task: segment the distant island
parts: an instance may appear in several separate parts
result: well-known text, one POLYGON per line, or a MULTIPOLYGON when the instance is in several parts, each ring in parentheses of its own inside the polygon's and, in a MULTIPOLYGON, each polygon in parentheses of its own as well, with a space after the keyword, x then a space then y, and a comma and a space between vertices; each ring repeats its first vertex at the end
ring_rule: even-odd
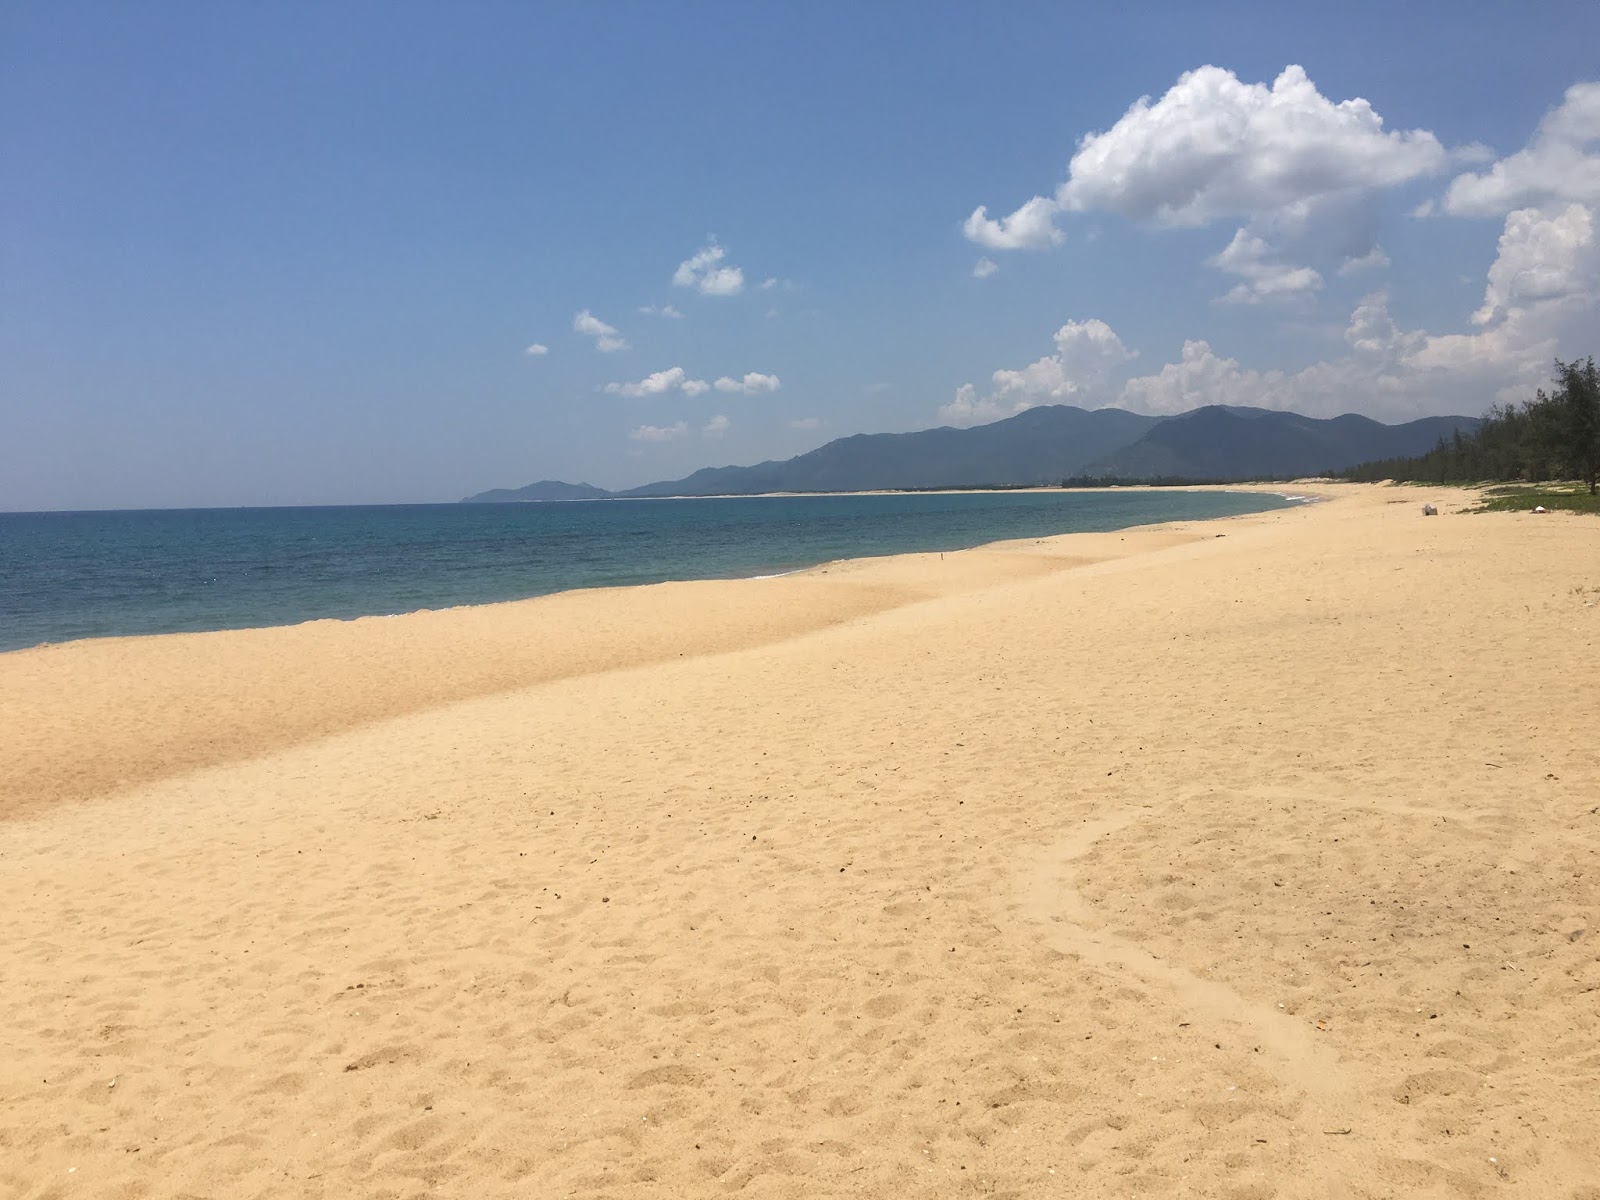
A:
POLYGON ((534 502, 585 499, 805 493, 976 487, 1052 486, 1072 482, 1163 480, 1227 482, 1334 474, 1366 462, 1425 454, 1443 439, 1477 430, 1480 419, 1462 416, 1431 417, 1392 426, 1353 413, 1322 420, 1284 411, 1213 405, 1162 419, 1115 409, 1086 410, 1066 405, 1036 407, 996 422, 965 429, 947 427, 902 434, 866 434, 840 438, 789 460, 703 469, 684 478, 613 492, 587 484, 546 480, 513 489, 496 488, 464 498, 463 503, 534 502))
POLYGON ((465 503, 525 502, 578 500, 610 498, 614 493, 585 483, 572 484, 559 481, 544 480, 515 489, 492 489, 465 499, 465 503))

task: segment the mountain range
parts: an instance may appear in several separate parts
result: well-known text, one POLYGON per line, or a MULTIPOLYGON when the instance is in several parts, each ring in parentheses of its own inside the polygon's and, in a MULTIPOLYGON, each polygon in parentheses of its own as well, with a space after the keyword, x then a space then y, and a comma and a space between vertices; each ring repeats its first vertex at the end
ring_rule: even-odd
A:
POLYGON ((1354 414, 1319 420, 1284 411, 1216 405, 1169 417, 1149 417, 1117 409, 1086 410, 1071 406, 1040 406, 989 424, 963 429, 947 427, 902 434, 863 434, 841 438, 788 460, 703 469, 686 477, 615 492, 588 485, 546 480, 515 489, 494 489, 465 498, 468 503, 914 489, 1058 484, 1067 478, 1133 480, 1236 481, 1326 474, 1368 461, 1423 454, 1444 437, 1476 428, 1479 419, 1459 416, 1430 417, 1394 426, 1354 414))

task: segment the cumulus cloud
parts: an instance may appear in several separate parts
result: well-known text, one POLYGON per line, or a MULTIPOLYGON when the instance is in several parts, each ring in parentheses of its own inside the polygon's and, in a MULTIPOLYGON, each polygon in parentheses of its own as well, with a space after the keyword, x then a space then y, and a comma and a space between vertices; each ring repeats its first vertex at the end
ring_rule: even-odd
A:
POLYGON ((1139 99, 1109 131, 1084 137, 1058 195, 1058 204, 1071 211, 1102 210, 1173 226, 1200 226, 1222 218, 1252 215, 1329 194, 1392 187, 1442 170, 1448 159, 1442 144, 1427 130, 1390 131, 1367 100, 1356 98, 1336 103, 1321 95, 1301 66, 1289 65, 1271 85, 1243 83, 1230 71, 1208 65, 1185 74, 1160 100, 1139 99))
POLYGON ((668 426, 639 425, 627 431, 629 439, 634 441, 659 443, 676 440, 687 435, 688 427, 685 422, 680 421, 668 426))
POLYGON ((629 343, 622 337, 617 329, 596 317, 587 308, 575 314, 573 321, 573 328, 575 332, 594 338, 596 349, 603 353, 612 353, 630 348, 629 343))
POLYGON ((938 416, 948 424, 956 426, 967 426, 992 422, 1024 410, 1034 405, 1026 400, 1011 402, 1003 401, 996 395, 979 396, 975 387, 970 382, 958 386, 950 403, 940 407, 938 416))
POLYGON ((1425 336, 1418 333, 1403 333, 1388 312, 1388 292, 1378 291, 1363 297, 1353 311, 1344 334, 1345 341, 1357 355, 1372 357, 1394 358, 1414 350, 1425 336))
POLYGON ((1019 369, 996 370, 991 377, 993 390, 982 396, 972 384, 963 384, 950 402, 939 409, 940 418, 953 425, 971 425, 995 420, 1050 401, 1088 402, 1100 394, 1113 370, 1135 357, 1106 323, 1097 319, 1066 322, 1054 335, 1055 352, 1019 369))
POLYGON ((819 418, 812 416, 793 419, 788 422, 789 428, 801 431, 809 431, 819 429, 822 423, 819 418))
POLYGON ((1128 380, 1116 402, 1117 406, 1154 415, 1169 415, 1208 405, 1221 404, 1274 408, 1287 407, 1282 374, 1278 372, 1261 373, 1241 367, 1237 360, 1219 357, 1205 340, 1191 340, 1184 343, 1179 361, 1164 365, 1157 373, 1128 380))
POLYGON ((1312 416, 1329 417, 1356 410, 1385 421, 1404 421, 1436 413, 1481 414, 1491 404, 1524 400, 1548 377, 1551 361, 1564 347, 1570 356, 1583 348, 1578 341, 1591 335, 1600 289, 1600 250, 1586 209, 1573 205, 1552 217, 1525 211, 1509 216, 1500 255, 1492 267, 1484 307, 1474 316, 1476 331, 1438 334, 1402 328, 1389 312, 1387 294, 1379 290, 1362 298, 1353 310, 1343 337, 1350 352, 1291 373, 1254 371, 1218 354, 1204 341, 1186 341, 1179 361, 1126 383, 1116 404, 1138 411, 1164 415, 1216 403, 1294 410, 1312 416))
POLYGON ((1271 85, 1243 82, 1230 71, 1208 65, 1186 73, 1159 99, 1141 98, 1109 129, 1083 137, 1069 164, 1067 178, 1051 196, 1036 196, 997 221, 981 206, 968 217, 963 230, 971 241, 995 250, 1050 248, 1062 239, 1055 222, 1062 214, 1099 211, 1163 227, 1201 227, 1223 219, 1245 220, 1248 236, 1264 243, 1251 273, 1228 299, 1250 303, 1313 291, 1322 281, 1311 268, 1288 264, 1262 274, 1269 255, 1278 261, 1295 242, 1323 242, 1341 258, 1362 258, 1373 250, 1371 199, 1377 192, 1437 173, 1451 162, 1451 155, 1428 130, 1389 130, 1368 101, 1358 98, 1336 102, 1322 95, 1300 66, 1289 65, 1271 85))
POLYGON ((727 415, 718 414, 711 417, 701 429, 702 436, 708 438, 721 438, 732 425, 727 415))
POLYGON ((1098 339, 1069 323, 1058 335, 1057 352, 1018 369, 995 371, 990 389, 965 384, 939 413, 953 424, 992 420, 1041 402, 1112 403, 1150 413, 1174 413, 1213 403, 1287 409, 1323 417, 1358 410, 1392 422, 1443 412, 1477 414, 1491 403, 1523 399, 1548 378, 1552 357, 1586 353, 1600 305, 1600 83, 1578 84, 1544 118, 1524 149, 1498 160, 1477 143, 1448 152, 1427 130, 1392 131, 1362 99, 1335 103, 1321 95, 1298 67, 1289 67, 1267 88, 1209 66, 1185 75, 1160 100, 1140 100, 1111 129, 1082 139, 1064 183, 1050 197, 1036 197, 1007 219, 978 209, 965 225, 969 239, 998 250, 1049 246, 1058 220, 1066 213, 1100 211, 1161 227, 1197 227, 1230 218, 1238 228, 1208 263, 1239 281, 1223 299, 1248 304, 1309 297, 1325 287, 1324 271, 1348 278, 1385 269, 1390 261, 1377 239, 1381 192, 1467 163, 1487 164, 1453 179, 1442 197, 1414 208, 1415 217, 1496 216, 1504 222, 1481 301, 1465 330, 1440 332, 1401 326, 1381 289, 1362 297, 1350 313, 1343 351, 1296 371, 1256 370, 1199 338, 1186 340, 1176 359, 1111 389, 1113 373, 1130 355, 1108 328, 1098 339), (1066 347, 1120 351, 1090 357, 1087 372, 1066 347))
POLYGON ((1065 399, 1077 404, 1104 403, 1155 415, 1170 415, 1213 404, 1286 409, 1324 418, 1356 410, 1392 422, 1441 413, 1481 414, 1490 404, 1526 399, 1548 376, 1552 358, 1564 349, 1569 356, 1582 350, 1600 303, 1600 234, 1588 210, 1573 204, 1551 215, 1529 210, 1510 215, 1474 332, 1439 333, 1403 328, 1389 312, 1387 292, 1373 291, 1353 306, 1344 335, 1347 352, 1293 372, 1252 369, 1200 339, 1185 340, 1178 358, 1109 390, 1115 368, 1132 357, 1113 332, 1098 322, 1070 323, 1057 333, 1057 353, 1015 371, 997 371, 989 394, 965 384, 939 414, 953 425, 997 420, 1037 403, 1065 399))
POLYGON ((662 395, 677 390, 690 397, 707 392, 711 386, 704 381, 689 377, 683 368, 676 366, 651 374, 637 382, 612 382, 603 386, 605 393, 632 398, 637 398, 662 395))
POLYGON ((1467 166, 1494 162, 1498 156, 1492 148, 1482 142, 1471 142, 1451 149, 1449 154, 1452 165, 1467 166))
POLYGON ((684 314, 668 303, 667 305, 650 305, 640 306, 637 310, 641 315, 655 316, 668 319, 682 319, 684 314))
POLYGON ((1539 302, 1580 298, 1594 289, 1595 220, 1589 209, 1575 202, 1550 215, 1533 208, 1516 210, 1507 215, 1496 258, 1489 271, 1483 304, 1471 319, 1480 326, 1539 302))
POLYGON ((525 352, 526 355, 535 357, 544 356, 549 353, 548 347, 542 343, 534 342, 526 347, 525 352))
POLYGON ((1266 301, 1285 301, 1302 300, 1323 286, 1322 276, 1312 268, 1283 262, 1268 247, 1263 239, 1240 227, 1228 247, 1207 262, 1219 270, 1242 277, 1242 281, 1221 298, 1222 302, 1256 304, 1266 301))
POLYGON ((1600 204, 1600 83, 1590 82, 1570 86, 1559 105, 1544 116, 1526 148, 1492 164, 1486 172, 1461 174, 1449 184, 1441 206, 1446 213, 1458 216, 1500 216, 1523 208, 1576 202, 1591 206, 1600 204))
POLYGON ((980 279, 988 278, 996 273, 999 269, 998 265, 989 257, 979 257, 972 270, 973 277, 980 279))
POLYGON ((726 250, 713 240, 689 258, 680 263, 673 276, 672 282, 676 286, 696 289, 700 294, 710 296, 730 296, 739 294, 744 289, 744 276, 741 268, 725 263, 726 250))
POLYGON ((1063 399, 1094 390, 1114 368, 1136 357, 1106 323, 1096 318, 1080 322, 1069 320, 1054 333, 1055 354, 1040 359, 1019 371, 1000 370, 994 373, 993 382, 1002 390, 1040 398, 1063 399))
POLYGON ((1042 249, 1062 243, 1064 236, 1053 224, 1058 208, 1056 202, 1043 197, 1034 197, 1009 215, 997 221, 988 217, 986 205, 977 207, 963 225, 963 232, 968 239, 987 248, 999 250, 1028 249, 1042 249))
MULTIPOLYGON (((1203 341, 1186 342, 1179 361, 1126 383, 1116 403, 1151 413, 1176 412, 1211 402, 1291 409, 1317 417, 1358 410, 1391 422, 1444 412, 1478 415, 1491 404, 1523 400, 1548 379, 1553 357, 1586 352, 1600 304, 1600 91, 1600 83, 1569 88, 1561 104, 1544 118, 1526 147, 1479 173, 1457 177, 1441 203, 1418 215, 1502 215, 1503 227, 1470 330, 1438 333, 1402 327, 1389 312, 1387 293, 1375 290, 1356 303, 1343 336, 1349 352, 1291 373, 1254 371, 1216 353, 1203 341)), ((1377 265, 1382 252, 1376 246, 1346 264, 1350 273, 1377 265)), ((1244 242, 1236 235, 1240 261, 1250 261, 1244 242)))
POLYGON ((751 395, 775 392, 781 388, 781 382, 778 376, 749 371, 740 380, 725 376, 718 378, 713 385, 718 391, 751 395))
POLYGON ((1559 347, 1571 355, 1584 348, 1573 340, 1592 336, 1596 308, 1600 301, 1600 119, 1600 83, 1589 82, 1568 87, 1561 102, 1542 118, 1526 146, 1477 173, 1462 174, 1452 181, 1435 212, 1461 217, 1504 216, 1496 257, 1488 271, 1482 304, 1472 315, 1475 332, 1426 337, 1405 360, 1410 369, 1481 389, 1501 382, 1494 399, 1505 400, 1543 380, 1559 347))
POLYGON ((1375 244, 1364 254, 1347 257, 1338 268, 1338 274, 1342 277, 1350 277, 1368 271, 1387 269, 1392 263, 1380 245, 1375 244))
POLYGON ((1313 364, 1289 377, 1284 383, 1284 397, 1293 409, 1314 416, 1334 416, 1355 408, 1383 420, 1401 421, 1438 413, 1480 414, 1492 403, 1526 399, 1547 375, 1557 344, 1557 328, 1531 310, 1521 310, 1479 332, 1468 334, 1436 334, 1400 328, 1387 311, 1387 298, 1382 292, 1363 298, 1353 312, 1345 337, 1353 352, 1347 357, 1313 364))
POLYGON ((1417 377, 1431 382, 1436 392, 1478 398, 1479 404, 1523 398, 1548 377, 1552 358, 1559 352, 1576 355, 1592 335, 1600 299, 1600 241, 1595 207, 1573 202, 1513 210, 1506 215, 1494 262, 1488 270, 1483 303, 1472 316, 1475 332, 1417 336, 1400 360, 1406 383, 1417 377))

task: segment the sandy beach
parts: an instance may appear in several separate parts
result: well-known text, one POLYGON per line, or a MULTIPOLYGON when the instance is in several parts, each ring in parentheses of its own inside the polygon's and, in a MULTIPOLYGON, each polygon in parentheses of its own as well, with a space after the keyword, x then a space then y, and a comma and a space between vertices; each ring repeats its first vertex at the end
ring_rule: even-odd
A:
POLYGON ((838 564, 780 578, 581 592, 503 605, 276 629, 82 642, 0 655, 0 1195, 24 1197, 1035 1197, 1600 1197, 1600 741, 1592 683, 1600 666, 1600 523, 1564 514, 1468 514, 1464 491, 1323 485, 1326 502, 1244 517, 838 564))

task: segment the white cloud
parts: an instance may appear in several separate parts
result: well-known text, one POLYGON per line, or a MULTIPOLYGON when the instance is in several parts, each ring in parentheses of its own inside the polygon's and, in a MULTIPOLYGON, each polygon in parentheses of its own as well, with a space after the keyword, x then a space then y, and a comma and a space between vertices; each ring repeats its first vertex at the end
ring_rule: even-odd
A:
POLYGON ((973 384, 967 383, 957 387, 953 400, 939 409, 939 415, 948 425, 965 426, 989 423, 1024 410, 1034 405, 1026 400, 1004 403, 994 395, 979 397, 973 384))
POLYGON ((1059 238, 1055 223, 1066 213, 1102 211, 1164 227, 1196 227, 1232 217, 1238 226, 1227 246, 1207 261, 1239 281, 1224 299, 1247 303, 1311 297, 1325 286, 1324 272, 1347 278, 1387 269, 1390 260, 1377 239, 1381 192, 1461 164, 1487 163, 1485 169, 1456 176, 1442 199, 1415 206, 1412 216, 1499 216, 1504 223, 1480 304, 1465 333, 1403 327, 1389 312, 1387 293, 1375 290, 1355 305, 1344 332, 1345 350, 1297 371, 1255 370, 1191 337, 1177 359, 1110 391, 1115 369, 1131 355, 1110 330, 1068 324, 1057 336, 1057 352, 1018 369, 996 371, 987 393, 965 384, 939 413, 953 424, 992 420, 1049 400, 1110 402, 1151 413, 1172 413, 1216 403, 1293 410, 1321 417, 1357 410, 1391 422, 1440 412, 1479 414, 1491 403, 1525 398, 1549 376, 1551 358, 1588 352, 1600 303, 1600 83, 1579 84, 1546 116, 1524 149, 1498 161, 1478 143, 1447 151, 1427 130, 1391 131, 1366 101, 1330 102, 1293 66, 1270 86, 1243 84, 1231 73, 1210 67, 1188 73, 1159 100, 1142 100, 1108 131, 1083 138, 1062 187, 997 220, 980 208, 966 223, 967 237, 994 250, 1049 246, 1059 238), (1068 350, 1099 351, 1079 362, 1068 350))
MULTIPOLYGON (((1491 403, 1524 400, 1548 378, 1553 357, 1587 352, 1600 302, 1600 191, 1593 191, 1600 154, 1588 151, 1600 137, 1600 83, 1569 88, 1563 103, 1543 120, 1528 147, 1477 175, 1463 175, 1453 182, 1444 204, 1420 208, 1414 216, 1503 214, 1503 228, 1471 331, 1438 333, 1402 328, 1389 312, 1386 292, 1372 292, 1355 305, 1343 336, 1349 352, 1294 372, 1256 371, 1215 353, 1205 340, 1186 341, 1179 361, 1126 383, 1116 403, 1151 413, 1171 413, 1215 403, 1290 409, 1317 417, 1358 410, 1382 420, 1399 421, 1437 413, 1481 414, 1491 403)), ((1251 222, 1213 262, 1259 287, 1280 260, 1251 222)), ((1388 258, 1373 241, 1364 254, 1347 253, 1343 275, 1383 266, 1388 258)), ((1028 369, 1046 382, 1051 378, 1047 360, 1028 369)), ((969 390, 968 403, 982 404, 969 390)))
POLYGON ((1387 310, 1388 294, 1382 290, 1361 298, 1353 311, 1344 334, 1345 342, 1358 354, 1370 357, 1395 358, 1411 351, 1422 341, 1423 335, 1415 333, 1402 333, 1387 310))
MULTIPOLYGON (((1452 157, 1430 131, 1386 131, 1381 116, 1363 98, 1335 102, 1322 95, 1300 66, 1289 65, 1270 86, 1243 83, 1230 71, 1208 65, 1184 74, 1160 99, 1141 98, 1110 129, 1083 137, 1069 165, 1068 176, 1051 197, 1036 196, 997 222, 980 206, 963 225, 967 238, 992 249, 1048 248, 1062 240, 1054 221, 1063 213, 1100 211, 1168 227, 1198 227, 1226 218, 1247 220, 1249 236, 1281 243, 1318 235, 1341 245, 1341 257, 1361 257, 1372 249, 1370 199, 1376 192, 1442 171, 1452 157)), ((1249 302, 1315 290, 1310 267, 1288 267, 1270 277, 1252 276, 1229 297, 1249 302)))
POLYGON ((1354 352, 1346 358, 1313 364, 1285 380, 1285 394, 1293 409, 1314 416, 1331 416, 1357 409, 1380 420, 1401 421, 1437 413, 1480 414, 1493 402, 1527 398, 1547 373, 1557 343, 1550 328, 1524 311, 1479 333, 1433 335, 1421 330, 1402 330, 1387 312, 1387 297, 1382 292, 1363 298, 1353 313, 1345 337, 1354 352))
POLYGON ((683 319, 684 314, 668 303, 667 305, 650 305, 640 306, 637 310, 641 315, 655 316, 668 319, 683 319))
POLYGON ((1323 286, 1322 276, 1310 267, 1296 266, 1277 260, 1263 239, 1240 228, 1226 248, 1207 262, 1220 270, 1242 277, 1243 281, 1221 298, 1224 302, 1256 304, 1266 301, 1287 301, 1302 300, 1323 286))
POLYGON ((738 295, 743 289, 743 271, 737 267, 715 269, 702 277, 698 285, 699 290, 703 295, 718 296, 738 295))
MULTIPOLYGON (((1219 356, 1205 340, 1185 341, 1179 361, 1165 364, 1158 372, 1128 380, 1115 405, 1155 415, 1171 415, 1214 404, 1297 411, 1307 416, 1330 417, 1357 410, 1384 421, 1403 421, 1438 413, 1477 414, 1524 379, 1529 395, 1538 372, 1527 374, 1532 361, 1513 349, 1514 339, 1478 339, 1475 345, 1398 328, 1387 310, 1387 297, 1380 291, 1362 299, 1353 312, 1344 338, 1352 350, 1347 356, 1313 364, 1297 372, 1258 371, 1242 366, 1236 359, 1219 356)), ((1536 351, 1539 363, 1548 363, 1545 346, 1536 351)))
POLYGON ((1361 255, 1347 257, 1337 270, 1340 277, 1350 277, 1371 270, 1382 270, 1388 268, 1392 263, 1380 245, 1374 244, 1369 251, 1361 255))
POLYGON ((1560 350, 1570 355, 1586 350, 1600 296, 1600 85, 1594 81, 1568 87, 1560 104, 1545 114, 1526 146, 1480 173, 1463 174, 1454 179, 1434 211, 1462 217, 1504 216, 1496 257, 1488 271, 1482 305, 1471 315, 1476 332, 1421 337, 1404 359, 1405 371, 1467 395, 1499 400, 1523 396, 1548 376, 1550 361, 1560 350))
POLYGON ((637 382, 626 383, 614 381, 603 386, 605 393, 632 398, 662 395, 675 390, 692 397, 708 391, 710 387, 705 381, 689 378, 683 368, 676 366, 654 373, 637 382))
POLYGON ((1223 404, 1275 408, 1288 407, 1282 389, 1283 377, 1280 372, 1261 373, 1241 368, 1237 360, 1218 357, 1204 339, 1184 342, 1179 362, 1166 364, 1154 374, 1128 380, 1116 402, 1117 406, 1155 415, 1169 415, 1208 405, 1223 404))
POLYGON ((981 397, 974 386, 967 383, 958 388, 952 402, 939 408, 939 416, 950 424, 967 425, 993 421, 1048 401, 1082 402, 1101 393, 1112 371, 1136 356, 1126 348, 1116 333, 1101 320, 1068 321, 1053 335, 1056 352, 1017 370, 1001 369, 992 374, 993 391, 981 397))
POLYGON ((1362 298, 1353 311, 1343 337, 1351 351, 1345 357, 1318 362, 1292 374, 1254 371, 1215 354, 1205 341, 1185 342, 1181 360, 1127 383, 1117 402, 1122 407, 1164 415, 1216 403, 1294 410, 1310 416, 1329 417, 1356 410, 1384 421, 1405 421, 1436 413, 1479 415, 1491 404, 1524 400, 1548 378, 1551 361, 1558 353, 1577 354, 1592 332, 1600 287, 1600 252, 1588 212, 1580 206, 1571 206, 1552 217, 1525 212, 1509 216, 1476 332, 1435 334, 1401 328, 1389 312, 1387 294, 1379 291, 1362 298))
POLYGON ((758 285, 761 290, 767 290, 780 289, 787 292, 796 291, 796 286, 793 281, 786 278, 776 277, 767 277, 758 285))
POLYGON ((972 270, 973 277, 980 279, 988 278, 996 273, 999 269, 998 265, 989 257, 979 257, 972 270))
POLYGON ((738 380, 726 376, 718 378, 713 385, 718 391, 730 393, 741 393, 747 395, 776 392, 782 387, 779 377, 750 371, 738 380))
POLYGON ((819 418, 813 416, 794 419, 788 422, 789 428, 801 431, 807 431, 819 429, 822 423, 819 418))
POLYGON ((1471 316, 1477 332, 1439 335, 1414 335, 1389 383, 1392 389, 1424 380, 1434 396, 1448 395, 1458 404, 1467 398, 1469 412, 1481 411, 1488 402, 1524 398, 1549 375, 1551 360, 1561 351, 1571 356, 1588 349, 1600 300, 1600 246, 1595 209, 1575 202, 1545 209, 1517 209, 1506 215, 1496 258, 1488 270, 1483 305, 1471 316))
POLYGON ((686 436, 689 428, 685 422, 680 421, 668 426, 639 425, 629 430, 628 436, 630 440, 656 443, 673 441, 686 436))
POLYGON ((1492 147, 1480 142, 1472 142, 1449 149, 1450 162, 1454 165, 1475 165, 1494 162, 1498 156, 1492 147))
POLYGON ((1135 357, 1107 324, 1097 319, 1068 321, 1052 336, 1057 353, 1039 360, 1020 371, 996 371, 992 379, 1001 390, 1019 392, 1033 397, 1062 399, 1092 390, 1101 384, 1110 371, 1135 357))
POLYGON ((997 221, 987 216, 987 207, 980 205, 967 219, 963 226, 964 235, 970 240, 987 248, 999 250, 1047 248, 1061 243, 1065 238, 1053 223, 1058 207, 1054 201, 1036 196, 1009 215, 997 221))
POLYGON ((573 321, 573 331, 594 338, 597 351, 604 353, 612 353, 629 348, 629 343, 622 337, 617 329, 596 317, 587 308, 575 314, 573 321))
POLYGON ((716 296, 731 296, 741 293, 745 284, 741 267, 723 264, 727 251, 713 240, 678 266, 671 280, 675 286, 694 287, 701 295, 716 296))
POLYGON ((549 353, 548 347, 542 343, 534 342, 526 347, 525 352, 526 355, 535 357, 544 356, 549 353))
POLYGON ((1388 295, 1380 290, 1363 297, 1352 310, 1343 336, 1348 352, 1293 372, 1255 370, 1216 352, 1205 339, 1186 340, 1178 360, 1126 382, 1111 400, 1107 388, 1116 367, 1132 356, 1113 332, 1099 322, 1068 323, 1056 335, 1057 353, 1014 371, 997 371, 989 395, 965 384, 939 414, 953 424, 995 420, 1037 403, 1064 398, 1081 405, 1101 397, 1122 408, 1165 416, 1213 404, 1285 409, 1325 418, 1357 410, 1384 421, 1405 421, 1436 413, 1479 415, 1491 404, 1527 399, 1548 377, 1553 357, 1585 353, 1600 303, 1600 222, 1590 210, 1574 203, 1551 213, 1525 209, 1509 215, 1473 332, 1435 334, 1401 327, 1388 310, 1388 295))
POLYGON ((1471 319, 1480 326, 1535 303, 1581 297, 1595 288, 1595 220, 1588 209, 1575 202, 1550 216, 1530 207, 1508 213, 1498 245, 1498 256, 1489 269, 1483 304, 1471 319))
POLYGON ((710 418, 702 428, 701 432, 703 437, 710 438, 721 438, 732 425, 727 415, 717 414, 710 418))
POLYGON ((1084 137, 1056 198, 1063 210, 1103 210, 1171 226, 1200 226, 1225 217, 1251 216, 1326 195, 1392 187, 1442 170, 1448 158, 1437 138, 1427 130, 1385 131, 1381 117, 1364 98, 1334 102, 1321 95, 1300 66, 1290 64, 1271 85, 1242 83, 1231 71, 1208 65, 1185 74, 1160 100, 1139 99, 1109 131, 1084 137))
POLYGON ((1600 82, 1579 83, 1566 90, 1562 103, 1545 115, 1525 148, 1493 164, 1486 172, 1460 175, 1448 186, 1441 207, 1455 216, 1500 216, 1517 209, 1575 201, 1587 205, 1600 204, 1600 82))

